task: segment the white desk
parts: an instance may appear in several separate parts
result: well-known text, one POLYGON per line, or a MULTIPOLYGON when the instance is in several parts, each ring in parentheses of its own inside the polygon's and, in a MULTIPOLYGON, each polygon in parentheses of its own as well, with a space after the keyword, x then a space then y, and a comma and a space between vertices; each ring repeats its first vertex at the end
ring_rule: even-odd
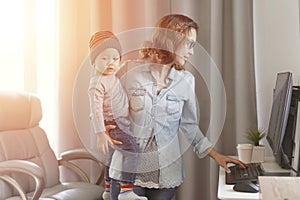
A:
MULTIPOLYGON (((257 200, 261 199, 261 194, 259 193, 252 193, 238 192, 233 190, 233 186, 235 185, 226 185, 225 182, 225 171, 224 169, 220 167, 219 173, 218 192, 218 198, 222 200, 257 200)), ((270 157, 269 156, 263 164, 263 167, 265 171, 270 172, 291 172, 288 170, 282 169, 275 163, 273 158, 270 157)))

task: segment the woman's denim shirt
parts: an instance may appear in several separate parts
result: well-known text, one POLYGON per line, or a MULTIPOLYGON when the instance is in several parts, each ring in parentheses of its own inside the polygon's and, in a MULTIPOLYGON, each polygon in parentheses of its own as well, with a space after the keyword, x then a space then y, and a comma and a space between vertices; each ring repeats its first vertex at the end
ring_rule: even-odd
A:
POLYGON ((132 131, 137 139, 137 142, 140 146, 142 153, 150 139, 154 138, 157 144, 160 175, 159 180, 160 186, 168 188, 177 186, 181 184, 184 176, 181 157, 185 150, 191 145, 194 151, 199 157, 203 157, 212 145, 199 129, 197 108, 195 90, 195 82, 194 77, 190 72, 183 70, 179 71, 172 67, 167 80, 167 87, 163 89, 157 95, 157 84, 154 78, 151 70, 149 64, 141 61, 131 61, 126 63, 124 67, 127 73, 120 77, 121 82, 128 96, 130 108, 130 115, 132 127, 132 131))

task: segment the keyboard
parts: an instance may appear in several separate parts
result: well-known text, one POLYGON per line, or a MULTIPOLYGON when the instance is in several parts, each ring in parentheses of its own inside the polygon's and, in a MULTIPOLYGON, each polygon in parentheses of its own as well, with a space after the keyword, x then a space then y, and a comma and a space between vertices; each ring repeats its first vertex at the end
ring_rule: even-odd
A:
POLYGON ((263 174, 263 170, 261 164, 262 163, 249 163, 248 165, 247 163, 247 168, 242 168, 241 166, 237 165, 235 165, 228 168, 231 170, 231 173, 226 173, 226 184, 235 184, 241 182, 251 181, 254 182, 258 182, 258 176, 262 176, 263 174))

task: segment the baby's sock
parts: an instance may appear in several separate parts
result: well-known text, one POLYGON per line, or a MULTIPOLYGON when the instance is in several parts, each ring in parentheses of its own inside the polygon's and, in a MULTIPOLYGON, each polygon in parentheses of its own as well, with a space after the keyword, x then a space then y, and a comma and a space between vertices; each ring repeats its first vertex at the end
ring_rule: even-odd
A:
POLYGON ((133 191, 133 184, 126 184, 122 183, 121 182, 120 187, 121 185, 120 194, 124 194, 124 193, 133 191))
POLYGON ((118 196, 118 200, 130 200, 128 199, 133 200, 148 200, 147 197, 140 196, 134 193, 133 190, 133 184, 128 184, 120 183, 121 188, 120 190, 120 194, 118 196))
POLYGON ((110 192, 110 182, 109 181, 105 181, 105 192, 111 193, 110 192))
POLYGON ((109 200, 110 198, 110 182, 109 181, 105 181, 105 189, 103 195, 102 193, 102 198, 105 200, 109 200))

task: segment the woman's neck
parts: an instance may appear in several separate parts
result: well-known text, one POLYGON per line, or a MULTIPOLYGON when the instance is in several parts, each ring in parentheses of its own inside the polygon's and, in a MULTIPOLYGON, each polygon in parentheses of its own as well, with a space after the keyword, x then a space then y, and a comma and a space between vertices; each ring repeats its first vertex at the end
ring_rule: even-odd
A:
POLYGON ((152 66, 151 67, 152 75, 153 75, 156 81, 158 89, 158 93, 163 89, 167 87, 167 78, 169 75, 171 69, 171 65, 156 65, 152 66))
POLYGON ((151 65, 151 70, 155 76, 156 79, 165 80, 166 80, 166 79, 169 75, 171 69, 171 65, 153 65, 152 67, 151 65))

